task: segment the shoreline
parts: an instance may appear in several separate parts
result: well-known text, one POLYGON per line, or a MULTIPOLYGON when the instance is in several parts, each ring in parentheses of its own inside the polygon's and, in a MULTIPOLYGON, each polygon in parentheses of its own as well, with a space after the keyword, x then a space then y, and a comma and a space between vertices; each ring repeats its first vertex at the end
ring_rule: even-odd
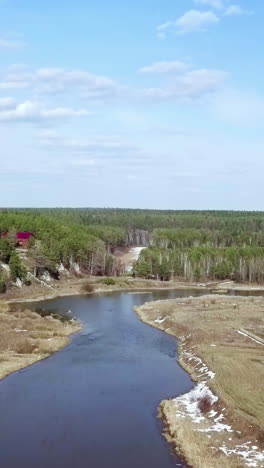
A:
MULTIPOLYGON (((53 288, 50 290, 34 291, 26 290, 27 294, 26 297, 8 297, 0 296, 0 318, 6 315, 5 319, 7 322, 12 315, 12 305, 40 302, 54 299, 62 297, 67 297, 83 295, 88 296, 104 294, 106 293, 131 292, 162 290, 191 289, 201 289, 201 287, 191 284, 188 285, 180 282, 173 285, 168 285, 164 282, 154 281, 144 282, 144 286, 140 287, 142 280, 132 282, 131 287, 127 284, 122 286, 118 285, 109 287, 100 283, 93 285, 98 287, 89 293, 82 290, 84 284, 87 283, 87 279, 82 279, 78 281, 75 280, 69 284, 61 283, 57 289, 53 288)), ((46 345, 53 345, 52 350, 44 353, 16 353, 8 352, 9 344, 5 345, 7 349, 0 351, 0 381, 4 378, 11 374, 49 357, 53 354, 59 351, 68 345, 72 336, 77 333, 82 329, 82 324, 76 321, 73 321, 65 337, 60 342, 55 344, 50 342, 51 338, 47 337, 46 345)), ((27 339, 26 333, 31 330, 23 330, 23 327, 16 326, 15 330, 22 329, 18 331, 23 334, 23 338, 27 339)), ((18 295, 22 290, 17 290, 18 295)), ((25 310, 25 315, 28 313, 25 310)), ((43 322, 46 319, 42 318, 43 322)))
POLYGON ((107 286, 102 283, 95 282, 99 277, 94 277, 90 278, 84 278, 77 280, 74 278, 66 282, 50 284, 47 284, 47 289, 43 287, 36 288, 32 291, 25 286, 21 289, 13 290, 11 294, 4 295, 0 295, 0 305, 5 304, 33 302, 37 302, 55 299, 61 297, 81 295, 94 295, 106 293, 119 292, 140 291, 171 290, 171 291, 180 289, 205 291, 205 293, 225 294, 229 294, 233 292, 246 293, 264 293, 264 286, 250 284, 236 283, 232 281, 226 281, 213 283, 211 282, 205 283, 177 281, 170 281, 166 282, 157 280, 149 280, 126 278, 120 277, 116 279, 117 283, 116 286, 107 286), (82 288, 89 281, 95 290, 88 292, 82 288))
POLYGON ((20 290, 17 290, 17 296, 13 297, 7 297, 4 295, 0 295, 0 304, 12 304, 31 302, 38 302, 55 299, 61 297, 84 295, 84 296, 97 295, 106 293, 119 292, 141 291, 144 292, 159 290, 171 291, 179 289, 202 290, 208 293, 208 289, 205 284, 204 286, 195 283, 173 282, 175 283, 150 280, 131 280, 131 285, 125 284, 117 284, 114 288, 113 286, 107 287, 106 285, 98 283, 90 283, 95 287, 93 291, 87 292, 82 289, 85 284, 90 279, 82 279, 67 285, 64 284, 60 285, 56 288, 51 287, 52 291, 45 290, 34 292, 29 292, 29 294, 25 296, 19 297, 20 290))
MULTIPOLYGON (((144 323, 157 328, 176 337, 178 341, 178 362, 190 375, 194 383, 194 387, 190 392, 172 399, 162 401, 159 408, 159 415, 165 423, 165 437, 173 446, 176 453, 182 457, 194 468, 235 468, 250 467, 261 468, 264 463, 264 451, 259 447, 260 443, 263 449, 263 440, 259 442, 255 433, 261 434, 261 428, 254 432, 254 426, 249 418, 243 418, 232 405, 231 401, 220 390, 219 381, 216 377, 214 366, 204 359, 204 354, 195 341, 192 341, 192 329, 183 328, 181 321, 175 329, 169 314, 167 315, 171 305, 175 308, 183 304, 186 298, 151 302, 135 308, 138 317, 144 323), (243 428, 245 434, 241 433, 240 428, 243 428)), ((231 296, 225 297, 221 296, 203 296, 199 298, 194 298, 192 304, 201 304, 205 301, 232 301, 234 308, 237 303, 239 308, 243 302, 247 303, 250 299, 243 297, 231 296)), ((259 346, 263 359, 264 348, 259 341, 259 346)), ((213 350, 219 345, 210 344, 213 350)), ((246 340, 252 338, 247 334, 246 340)), ((222 379, 226 378, 223 373, 222 379)))

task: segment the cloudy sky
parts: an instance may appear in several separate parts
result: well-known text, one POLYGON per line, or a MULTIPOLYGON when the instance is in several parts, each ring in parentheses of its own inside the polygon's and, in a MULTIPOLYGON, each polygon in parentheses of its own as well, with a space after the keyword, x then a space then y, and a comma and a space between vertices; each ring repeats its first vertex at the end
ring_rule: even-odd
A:
POLYGON ((73 1, 0 0, 0 158, 1 206, 95 206, 182 209, 264 209, 264 82, 263 78, 264 2, 257 0, 125 0, 73 1))

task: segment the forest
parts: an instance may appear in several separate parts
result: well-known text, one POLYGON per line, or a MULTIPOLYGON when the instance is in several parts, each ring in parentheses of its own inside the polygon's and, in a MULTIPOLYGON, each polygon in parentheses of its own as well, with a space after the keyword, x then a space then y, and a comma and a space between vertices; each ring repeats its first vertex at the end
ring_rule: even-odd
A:
MULTIPOLYGON (((89 275, 117 276, 124 273, 119 258, 113 255, 116 248, 123 248, 136 245, 145 247, 134 267, 133 276, 165 280, 182 279, 189 281, 199 281, 231 279, 260 283, 264 283, 264 212, 200 211, 164 211, 156 210, 76 208, 8 209, 0 209, 0 263, 9 265, 12 280, 19 278, 26 282, 27 270, 36 276, 40 276, 47 270, 54 278, 58 278, 61 267, 70 269, 77 263, 80 272, 89 275), (29 242, 26 261, 22 262, 17 252, 15 235, 18 231, 22 232, 26 231, 34 234, 29 242)), ((1 268, 0 289, 6 272, 1 268)))

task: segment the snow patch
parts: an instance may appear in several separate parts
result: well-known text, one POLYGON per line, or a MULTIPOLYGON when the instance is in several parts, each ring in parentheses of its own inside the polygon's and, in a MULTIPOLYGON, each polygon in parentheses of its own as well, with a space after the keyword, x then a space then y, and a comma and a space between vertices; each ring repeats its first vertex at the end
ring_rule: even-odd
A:
MULTIPOLYGON (((189 417, 196 426, 195 431, 205 433, 208 438, 211 438, 211 433, 234 433, 232 426, 225 424, 224 407, 220 414, 216 410, 212 409, 205 415, 200 411, 200 402, 205 398, 212 407, 218 401, 218 397, 214 395, 207 385, 208 380, 199 383, 192 391, 182 396, 175 398, 173 401, 176 407, 176 417, 183 418, 189 417)), ((264 466, 264 452, 261 452, 259 448, 251 442, 229 448, 224 441, 220 450, 227 456, 238 455, 249 468, 259 468, 264 466)), ((194 355, 189 351, 183 350, 182 352, 185 358, 194 363, 194 368, 204 376, 208 378, 214 378, 215 374, 209 370, 200 358, 194 355)), ((232 444, 232 438, 230 437, 228 439, 232 444)), ((210 448, 217 450, 216 446, 210 448)), ((247 336, 244 332, 240 333, 247 336)))
POLYGON ((242 445, 238 445, 234 448, 233 449, 227 448, 225 442, 221 448, 220 446, 220 450, 227 456, 234 455, 236 455, 243 459, 248 467, 256 468, 262 466, 262 462, 264 462, 264 453, 259 451, 258 452, 258 447, 254 446, 250 446, 250 442, 248 442, 242 445))
POLYGON ((184 356, 186 356, 188 360, 189 361, 193 361, 196 363, 194 367, 194 368, 202 374, 202 377, 206 377, 210 379, 212 379, 215 377, 215 373, 209 370, 205 363, 198 357, 193 355, 192 353, 185 351, 183 351, 184 356), (199 370, 198 368, 201 366, 201 367, 199 370))
POLYGON ((166 317, 162 319, 160 316, 158 319, 154 320, 155 323, 161 324, 168 318, 166 317))
POLYGON ((178 412, 176 413, 178 416, 185 417, 187 413, 187 415, 191 418, 194 423, 198 424, 205 419, 199 408, 199 401, 204 398, 210 400, 212 406, 217 400, 218 402, 218 397, 214 395, 208 387, 207 387, 205 382, 200 382, 194 389, 188 393, 173 400, 178 406, 179 403, 184 412, 178 412))

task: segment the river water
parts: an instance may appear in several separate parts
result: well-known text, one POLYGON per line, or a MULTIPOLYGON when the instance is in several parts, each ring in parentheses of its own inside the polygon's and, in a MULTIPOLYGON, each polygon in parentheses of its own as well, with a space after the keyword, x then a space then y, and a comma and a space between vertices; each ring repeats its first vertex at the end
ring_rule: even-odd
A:
POLYGON ((174 455, 162 435, 162 423, 157 417, 157 409, 161 400, 189 391, 193 385, 189 376, 177 363, 177 342, 173 337, 140 322, 132 308, 147 301, 201 294, 201 291, 160 291, 141 293, 122 293, 99 296, 61 298, 29 306, 62 313, 70 309, 73 315, 81 320, 84 326, 81 332, 73 337, 69 346, 45 360, 12 375, 0 382, 0 468, 157 468, 188 467, 185 463, 174 455))

